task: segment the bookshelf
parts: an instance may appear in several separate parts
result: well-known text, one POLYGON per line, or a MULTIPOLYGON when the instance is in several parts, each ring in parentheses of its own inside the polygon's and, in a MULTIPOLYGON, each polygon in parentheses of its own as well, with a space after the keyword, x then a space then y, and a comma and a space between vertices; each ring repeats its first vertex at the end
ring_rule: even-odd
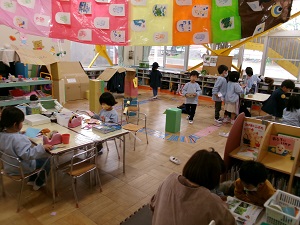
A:
POLYGON ((299 144, 295 144, 294 151, 296 151, 295 157, 292 161, 290 153, 284 156, 273 153, 268 151, 270 140, 271 135, 285 134, 291 136, 300 136, 300 127, 295 127, 263 120, 251 118, 247 118, 242 112, 238 117, 229 134, 225 147, 224 160, 227 167, 228 168, 232 167, 237 160, 241 161, 250 160, 254 159, 249 157, 239 155, 238 153, 241 149, 241 142, 243 125, 245 121, 251 122, 259 124, 265 124, 266 128, 258 150, 258 155, 256 160, 264 164, 266 168, 273 172, 277 172, 281 174, 286 174, 288 178, 287 183, 287 192, 292 193, 293 189, 294 178, 298 177, 298 173, 300 164, 299 148, 300 148, 299 144))

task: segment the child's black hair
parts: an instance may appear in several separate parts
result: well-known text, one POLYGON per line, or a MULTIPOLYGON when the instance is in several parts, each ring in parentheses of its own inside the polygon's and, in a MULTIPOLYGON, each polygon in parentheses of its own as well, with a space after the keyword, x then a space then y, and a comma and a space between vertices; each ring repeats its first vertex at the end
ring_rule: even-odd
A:
POLYGON ((288 79, 286 80, 284 80, 281 84, 281 88, 286 87, 288 89, 294 89, 295 88, 295 84, 292 80, 288 79))
POLYGON ((291 112, 295 111, 300 108, 300 96, 298 95, 291 95, 288 100, 287 103, 287 105, 286 110, 291 112))
POLYGON ((245 70, 245 71, 248 76, 252 76, 253 74, 253 69, 251 67, 247 67, 245 70))
POLYGON ((110 105, 108 106, 113 106, 118 103, 116 102, 114 96, 109 92, 105 92, 100 96, 99 101, 100 105, 104 103, 105 104, 110 105))
POLYGON ((0 127, 0 131, 3 131, 5 128, 9 128, 14 126, 15 124, 18 125, 22 122, 24 121, 25 116, 23 112, 23 111, 18 108, 11 106, 4 108, 1 114, 0 127))
POLYGON ((240 76, 239 72, 235 71, 231 71, 229 75, 228 76, 228 81, 234 82, 238 82, 240 76))
POLYGON ((190 76, 199 76, 199 72, 195 70, 193 70, 192 72, 191 70, 190 76))
POLYGON ((218 68, 218 73, 221 74, 225 71, 228 71, 228 67, 225 65, 220 65, 218 68))
POLYGON ((247 184, 250 185, 250 184, 256 187, 258 186, 258 184, 265 182, 267 178, 267 172, 266 168, 262 163, 251 160, 247 160, 249 161, 244 161, 241 165, 239 172, 239 176, 241 180, 242 181, 247 184))

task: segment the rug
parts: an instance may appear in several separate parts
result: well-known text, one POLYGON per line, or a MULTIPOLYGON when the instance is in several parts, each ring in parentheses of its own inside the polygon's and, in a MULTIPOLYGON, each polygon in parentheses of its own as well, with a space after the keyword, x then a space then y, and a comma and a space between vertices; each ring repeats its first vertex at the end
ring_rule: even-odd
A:
POLYGON ((149 204, 145 205, 138 210, 132 214, 130 216, 120 223, 120 225, 151 225, 152 223, 152 212, 151 212, 149 204))

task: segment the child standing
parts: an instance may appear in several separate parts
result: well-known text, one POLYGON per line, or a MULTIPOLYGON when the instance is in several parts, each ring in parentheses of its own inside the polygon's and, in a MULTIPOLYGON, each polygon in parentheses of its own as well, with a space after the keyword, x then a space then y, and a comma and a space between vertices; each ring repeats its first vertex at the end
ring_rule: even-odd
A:
POLYGON ((239 199, 243 201, 251 203, 259 206, 263 206, 264 204, 276 191, 272 185, 267 179, 267 171, 265 167, 262 163, 251 160, 243 162, 240 168, 239 173, 240 178, 236 180, 235 185, 234 195, 239 199))
POLYGON ((100 96, 99 101, 99 102, 102 108, 99 113, 100 114, 96 114, 92 117, 95 119, 98 119, 102 121, 102 122, 111 123, 118 123, 118 114, 116 110, 112 107, 116 104, 117 104, 113 95, 109 92, 105 92, 100 96))
POLYGON ((235 121, 235 118, 239 111, 239 95, 243 93, 243 89, 242 88, 238 82, 239 78, 239 73, 236 71, 232 71, 229 75, 229 81, 227 84, 227 91, 225 97, 225 110, 231 113, 231 123, 232 125, 235 121))
POLYGON ((218 71, 219 75, 216 81, 212 90, 212 100, 215 101, 215 122, 220 123, 222 123, 222 119, 220 117, 220 109, 221 111, 222 102, 224 99, 226 93, 227 87, 227 81, 225 77, 227 77, 228 73, 228 67, 225 65, 221 65, 218 67, 218 71))
POLYGON ((287 106, 283 111, 283 118, 282 123, 289 125, 294 126, 300 127, 300 96, 298 95, 294 95, 290 96, 287 102, 287 106))
POLYGON ((190 74, 190 82, 189 82, 184 85, 182 93, 186 98, 185 105, 186 103, 186 109, 188 114, 187 119, 189 120, 189 124, 192 124, 198 102, 198 96, 201 95, 202 91, 199 85, 196 81, 199 75, 199 74, 197 71, 193 70, 190 74))
POLYGON ((292 91, 295 87, 295 83, 291 80, 284 80, 281 85, 281 87, 275 90, 268 99, 264 102, 263 101, 263 105, 261 109, 265 112, 276 117, 281 118, 283 113, 283 110, 286 106, 286 94, 292 91))
MULTIPOLYGON (((51 151, 52 146, 47 144, 43 145, 39 144, 34 147, 28 137, 20 133, 23 126, 24 117, 24 113, 19 109, 15 107, 7 107, 2 111, 0 125, 0 149, 9 155, 20 158, 22 163, 23 169, 24 174, 28 174, 44 166, 45 171, 49 174, 50 168, 50 163, 48 157, 47 151, 51 151)), ((39 190, 39 188, 45 185, 45 173, 41 172, 38 176, 34 175, 29 178, 28 185, 33 185, 33 190, 39 190)), ((4 168, 7 173, 13 175, 19 175, 19 169, 12 166, 8 166, 4 168)), ((10 157, 5 159, 8 161, 11 161, 10 157)), ((5 158, 4 154, 2 157, 5 158)))
POLYGON ((247 94, 250 93, 252 94, 257 93, 258 89, 258 84, 261 80, 257 75, 253 75, 253 69, 251 67, 247 67, 245 71, 247 75, 246 84, 246 92, 247 94))
POLYGON ((150 87, 152 88, 153 92, 153 99, 156 99, 157 97, 158 91, 158 87, 162 86, 161 85, 161 81, 162 75, 160 71, 158 70, 159 64, 156 62, 155 61, 152 65, 152 71, 151 71, 149 76, 150 78, 150 87))

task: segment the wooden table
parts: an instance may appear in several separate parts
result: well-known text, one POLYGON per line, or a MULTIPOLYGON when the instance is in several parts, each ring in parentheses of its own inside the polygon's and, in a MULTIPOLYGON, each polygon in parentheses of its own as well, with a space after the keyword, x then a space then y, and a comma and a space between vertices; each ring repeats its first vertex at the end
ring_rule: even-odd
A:
MULTIPOLYGON (((252 94, 245 95, 242 99, 241 97, 241 101, 243 100, 252 102, 251 103, 251 105, 250 110, 252 106, 253 101, 254 102, 258 102, 260 105, 270 97, 270 94, 258 93, 256 93, 251 95, 252 94), (251 96, 253 97, 248 97, 251 96)), ((261 105, 259 108, 259 114, 260 116, 261 109, 261 105)))
MULTIPOLYGON (((31 126, 24 124, 22 130, 26 130, 27 128, 32 127, 38 129, 42 129, 47 128, 51 130, 51 131, 56 130, 61 134, 66 133, 70 134, 70 140, 69 144, 63 144, 59 145, 59 148, 54 149, 50 151, 51 157, 51 180, 53 201, 53 205, 55 203, 55 199, 56 195, 55 191, 55 181, 54 172, 55 174, 54 156, 58 156, 71 151, 79 148, 82 147, 90 145, 94 145, 94 141, 91 139, 85 136, 71 130, 58 124, 54 123, 48 123, 46 124, 31 126)), ((32 140, 38 144, 42 144, 43 142, 42 137, 37 137, 39 138, 35 138, 32 140)))

